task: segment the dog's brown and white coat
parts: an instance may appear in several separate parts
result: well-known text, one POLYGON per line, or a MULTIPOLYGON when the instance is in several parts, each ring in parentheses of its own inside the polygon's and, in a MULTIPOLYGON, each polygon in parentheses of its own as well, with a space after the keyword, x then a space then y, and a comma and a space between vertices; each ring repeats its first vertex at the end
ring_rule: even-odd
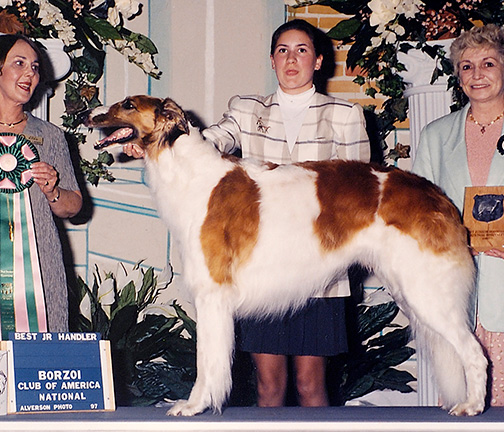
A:
POLYGON ((234 341, 233 319, 238 316, 264 316, 286 312, 289 308, 302 306, 309 297, 318 294, 353 263, 357 262, 372 269, 389 288, 395 300, 410 320, 418 345, 430 352, 444 407, 456 415, 476 415, 484 409, 487 362, 468 325, 468 310, 473 289, 474 267, 467 245, 466 233, 456 209, 442 192, 427 180, 403 171, 354 161, 310 162, 280 166, 249 160, 224 157, 189 124, 183 111, 175 102, 146 96, 133 96, 108 108, 99 108, 91 113, 85 123, 90 127, 120 127, 124 128, 98 143, 99 148, 118 142, 137 143, 145 152, 145 162, 152 194, 181 254, 185 281, 193 296, 197 313, 197 379, 188 401, 178 401, 168 413, 175 415, 194 415, 209 407, 220 411, 231 388, 231 369, 234 341))

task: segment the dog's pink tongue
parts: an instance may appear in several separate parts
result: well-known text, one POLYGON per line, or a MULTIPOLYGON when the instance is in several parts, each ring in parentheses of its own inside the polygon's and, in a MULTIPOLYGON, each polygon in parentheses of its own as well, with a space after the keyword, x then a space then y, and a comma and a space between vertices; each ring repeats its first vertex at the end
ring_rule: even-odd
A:
POLYGON ((110 135, 96 142, 95 146, 102 147, 110 145, 115 143, 119 143, 126 140, 131 136, 133 132, 132 128, 125 127, 117 130, 110 135))

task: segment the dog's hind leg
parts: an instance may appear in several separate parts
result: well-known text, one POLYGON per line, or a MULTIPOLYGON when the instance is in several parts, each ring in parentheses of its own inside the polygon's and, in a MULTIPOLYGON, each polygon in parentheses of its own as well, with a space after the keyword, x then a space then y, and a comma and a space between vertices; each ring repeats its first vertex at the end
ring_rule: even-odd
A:
POLYGON ((168 415, 181 416, 191 416, 202 412, 208 408, 212 408, 216 413, 220 411, 230 392, 232 384, 231 370, 234 345, 234 310, 229 290, 220 288, 221 291, 215 291, 199 295, 195 298, 197 331, 197 378, 188 400, 179 400, 167 413, 168 415))
POLYGON ((414 260, 393 255, 391 269, 396 269, 395 275, 389 274, 392 295, 405 314, 409 318, 417 339, 417 348, 426 350, 430 355, 443 406, 455 415, 475 415, 483 412, 486 389, 486 375, 487 362, 482 350, 470 328, 469 321, 469 310, 473 288, 473 267, 470 258, 452 261, 447 257, 425 253, 416 254, 414 260))

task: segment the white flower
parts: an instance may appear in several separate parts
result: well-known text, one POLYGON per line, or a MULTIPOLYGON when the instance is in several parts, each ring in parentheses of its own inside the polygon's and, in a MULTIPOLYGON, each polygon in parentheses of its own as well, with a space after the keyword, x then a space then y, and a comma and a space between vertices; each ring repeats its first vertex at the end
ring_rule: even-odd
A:
MULTIPOLYGON (((384 30, 379 36, 373 37, 371 39, 371 44, 367 49, 365 53, 366 54, 367 54, 375 48, 379 47, 382 43, 384 41, 389 44, 394 44, 397 40, 397 34, 392 31, 388 30, 384 30)), ((399 26, 401 29, 403 28, 399 26)))
POLYGON ((12 0, 0 0, 0 7, 4 8, 8 6, 11 6, 12 4, 12 0))
POLYGON ((116 7, 124 18, 128 19, 133 16, 139 12, 140 6, 141 4, 139 0, 115 0, 115 9, 116 7))
POLYGON ((141 54, 136 57, 135 56, 134 63, 136 64, 140 67, 147 73, 156 75, 160 73, 160 71, 154 63, 151 55, 147 53, 141 53, 141 54))
POLYGON ((43 26, 52 26, 58 34, 58 36, 63 42, 67 46, 71 45, 77 42, 72 25, 66 20, 64 18, 59 9, 53 5, 47 0, 34 0, 39 6, 39 17, 43 26))
POLYGON ((118 9, 114 7, 115 8, 109 8, 108 11, 108 15, 107 20, 115 27, 120 24, 120 15, 118 9))
POLYGON ((108 13, 108 20, 114 27, 120 24, 121 15, 124 19, 128 19, 138 13, 140 9, 141 4, 139 0, 116 0, 114 8, 109 8, 108 13))
POLYGON ((67 26, 55 26, 55 28, 58 33, 59 37, 66 46, 69 46, 74 44, 78 42, 77 41, 75 37, 75 34, 73 29, 67 26))
POLYGON ((158 276, 158 286, 164 286, 170 284, 173 279, 173 270, 171 265, 168 265, 168 266, 164 268, 160 274, 158 276))
POLYGON ((111 305, 115 302, 114 282, 114 278, 106 278, 100 285, 98 289, 98 301, 103 305, 111 305))
POLYGON ((366 54, 370 52, 371 50, 380 46, 383 40, 382 36, 380 34, 379 36, 373 37, 370 40, 371 44, 366 51, 366 54))
POLYGON ((398 15, 404 15, 408 18, 413 18, 418 11, 418 0, 372 0, 367 4, 372 11, 370 18, 370 26, 378 26, 378 30, 379 32, 383 31, 385 26, 392 21, 395 20, 398 15))
POLYGON ((386 43, 390 44, 394 44, 397 40, 397 34, 391 31, 385 31, 384 34, 384 36, 386 43))
POLYGON ((134 283, 135 287, 135 291, 137 292, 141 289, 143 278, 143 274, 141 270, 140 266, 135 266, 128 272, 123 264, 119 263, 117 269, 116 273, 116 277, 117 289, 121 292, 125 286, 132 282, 134 283))
POLYGON ((397 36, 401 36, 405 35, 406 31, 405 31, 404 27, 398 24, 397 24, 393 26, 393 31, 397 36))
POLYGON ((419 11, 418 0, 405 0, 403 1, 402 1, 399 8, 398 9, 398 13, 404 14, 406 18, 410 18, 408 19, 414 18, 415 14, 419 11))
POLYGON ((79 308, 81 315, 82 315, 90 321, 91 321, 92 317, 91 316, 91 304, 90 297, 88 293, 86 293, 86 294, 81 301, 79 308))
POLYGON ((134 63, 138 66, 142 68, 146 73, 153 75, 157 75, 161 72, 156 66, 153 61, 152 56, 148 53, 144 53, 140 51, 132 41, 117 40, 104 41, 113 45, 116 50, 128 59, 128 61, 134 63))
POLYGON ((371 9, 372 13, 370 17, 370 26, 384 25, 396 18, 397 12, 396 10, 398 5, 400 4, 400 0, 372 0, 368 3, 368 7, 371 9))
POLYGON ((163 315, 167 317, 175 317, 176 313, 172 306, 169 304, 160 303, 160 304, 153 303, 146 306, 145 309, 141 312, 141 316, 138 318, 142 318, 148 315, 163 315))

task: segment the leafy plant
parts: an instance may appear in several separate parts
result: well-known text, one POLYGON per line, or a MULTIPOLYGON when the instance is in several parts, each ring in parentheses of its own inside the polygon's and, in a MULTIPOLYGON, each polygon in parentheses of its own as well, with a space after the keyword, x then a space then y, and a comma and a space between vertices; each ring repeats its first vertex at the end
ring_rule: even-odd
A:
POLYGON ((407 360, 414 354, 415 350, 407 345, 410 340, 409 327, 401 327, 393 323, 394 318, 398 315, 399 309, 395 302, 391 301, 386 303, 370 306, 362 304, 357 306, 357 342, 350 346, 349 352, 339 356, 332 360, 328 367, 332 369, 332 374, 340 379, 339 392, 339 403, 343 404, 348 401, 365 395, 373 391, 386 389, 395 390, 405 393, 414 391, 407 383, 416 380, 409 372, 394 368, 407 360))
POLYGON ((144 271, 138 263, 129 274, 123 266, 119 267, 118 276, 107 272, 103 278, 96 267, 93 284, 90 289, 80 277, 78 283, 79 290, 73 302, 81 307, 73 323, 74 331, 101 333, 103 339, 110 340, 111 346, 116 400, 119 405, 150 405, 164 399, 174 399, 187 398, 195 380, 196 372, 196 332, 195 323, 174 300, 169 307, 165 307, 165 314, 156 314, 149 311, 162 290, 166 288, 173 278, 170 270, 161 283, 151 267, 144 271))

